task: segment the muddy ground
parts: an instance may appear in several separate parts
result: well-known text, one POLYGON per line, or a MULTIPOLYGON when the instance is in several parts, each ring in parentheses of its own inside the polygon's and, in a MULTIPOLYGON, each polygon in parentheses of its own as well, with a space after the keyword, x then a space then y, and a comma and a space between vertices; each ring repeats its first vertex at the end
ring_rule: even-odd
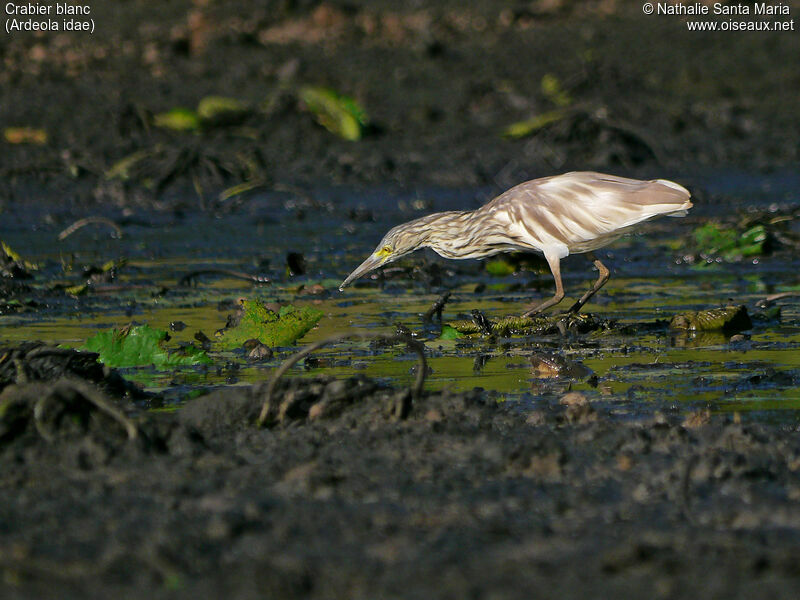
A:
MULTIPOLYGON (((464 394, 427 392, 419 399, 369 379, 297 381, 279 388, 269 427, 254 426, 266 394, 263 386, 220 389, 173 412, 148 411, 155 404, 114 374, 63 350, 0 350, 0 596, 12 598, 74 597, 475 598, 586 597, 795 598, 800 584, 800 443, 795 419, 739 422, 737 414, 690 413, 666 400, 634 415, 574 394, 529 405, 498 402, 491 389, 464 394)), ((92 36, 17 34, 0 38, 0 124, 46 131, 22 144, 0 139, 0 207, 30 203, 92 207, 198 210, 238 208, 217 194, 244 181, 268 189, 379 185, 505 188, 524 179, 574 168, 603 170, 649 177, 728 170, 792 170, 797 164, 798 35, 790 33, 689 33, 678 18, 643 16, 639 3, 481 2, 279 2, 257 7, 245 2, 133 2, 92 5, 98 28, 92 36), (371 117, 360 142, 343 141, 314 122, 294 92, 301 85, 324 85, 354 97, 371 117), (242 120, 183 133, 155 126, 154 115, 214 94, 238 98, 253 107, 242 120), (556 108, 565 114, 530 138, 506 140, 500 135, 510 124, 556 108), (138 151, 148 158, 125 177, 109 177, 109 169, 138 151)))
POLYGON ((648 597, 795 598, 799 571, 796 552, 800 539, 800 444, 795 427, 740 424, 702 412, 686 415, 671 409, 623 419, 574 392, 530 412, 488 398, 486 392, 427 394, 413 402, 408 390, 385 389, 367 378, 296 380, 281 383, 268 428, 253 425, 265 399, 265 386, 220 390, 191 402, 176 413, 146 413, 119 399, 115 405, 129 417, 102 412, 100 389, 120 389, 107 373, 92 376, 99 388, 69 382, 86 367, 62 352, 50 357, 40 347, 21 362, 29 382, 5 386, 0 450, 3 466, 1 494, 3 593, 5 597, 177 597, 374 598, 378 597, 509 598, 644 595, 648 597), (47 361, 62 364, 59 383, 37 383, 47 361))
POLYGON ((197 190, 209 203, 221 188, 247 181, 318 188, 334 183, 396 185, 490 186, 499 190, 526 179, 571 169, 600 169, 644 175, 687 174, 703 169, 772 170, 797 164, 796 113, 798 36, 793 32, 690 33, 680 17, 642 15, 640 4, 617 2, 408 2, 276 2, 257 6, 247 2, 177 2, 155 8, 150 2, 135 1, 117 5, 94 5, 95 34, 82 36, 62 33, 0 37, 0 123, 45 130, 45 144, 4 144, 0 172, 4 201, 57 191, 64 202, 162 203, 170 190, 197 190), (355 98, 370 117, 361 142, 342 140, 316 124, 295 94, 303 85, 323 85, 355 98), (247 103, 252 110, 243 120, 204 127, 201 133, 158 128, 154 115, 179 107, 193 108, 207 95, 228 96, 247 103), (567 114, 526 139, 504 139, 501 134, 513 123, 563 108, 567 114), (126 156, 154 150, 150 160, 124 177, 107 179, 108 171, 126 156))

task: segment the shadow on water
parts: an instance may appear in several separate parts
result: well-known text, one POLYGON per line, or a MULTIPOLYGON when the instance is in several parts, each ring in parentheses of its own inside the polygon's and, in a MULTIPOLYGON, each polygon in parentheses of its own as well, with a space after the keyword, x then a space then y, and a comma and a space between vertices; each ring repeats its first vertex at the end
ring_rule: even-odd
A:
MULTIPOLYGON (((83 296, 53 295, 30 310, 0 316, 0 343, 37 339, 79 348, 95 332, 135 321, 170 330, 170 323, 185 323, 185 329, 170 332, 174 343, 190 342, 199 330, 213 340, 238 297, 257 297, 264 301, 317 306, 326 316, 300 343, 312 342, 349 329, 390 333, 405 326, 425 341, 429 359, 428 389, 485 389, 504 400, 526 404, 554 401, 567 391, 578 391, 628 417, 659 410, 689 411, 699 408, 746 413, 748 418, 796 421, 800 412, 800 316, 794 299, 784 300, 779 321, 759 322, 742 335, 678 333, 646 326, 679 312, 735 303, 753 307, 758 299, 776 291, 797 289, 799 258, 781 255, 729 264, 686 264, 680 254, 691 230, 706 219, 748 207, 796 203, 797 177, 786 175, 762 178, 730 174, 698 177, 696 182, 713 200, 699 199, 689 218, 659 220, 597 253, 612 269, 612 280, 585 310, 630 326, 619 333, 505 338, 440 340, 438 323, 425 324, 422 317, 444 290, 453 293, 443 312, 443 321, 467 317, 475 307, 494 317, 516 314, 524 303, 551 294, 552 280, 547 271, 526 271, 502 277, 489 275, 480 261, 446 261, 426 252, 396 263, 397 268, 339 293, 337 286, 391 226, 433 211, 476 207, 491 197, 488 191, 429 190, 412 194, 381 190, 327 190, 309 195, 273 193, 256 196, 234 209, 216 214, 187 212, 107 213, 124 229, 122 238, 114 240, 104 228, 87 228, 58 243, 56 233, 82 214, 70 209, 11 208, 0 225, 0 238, 40 267, 33 285, 76 284, 84 267, 125 256, 127 263, 111 286, 96 286, 83 296), (177 283, 188 272, 222 268, 267 276, 272 282, 263 286, 220 275, 199 275, 191 287, 177 283), (302 254, 306 272, 292 275, 286 261, 289 252, 302 254)), ((197 388, 267 380, 274 368, 297 348, 279 348, 269 361, 252 363, 240 352, 213 352, 215 365, 163 373, 148 369, 126 369, 126 376, 180 401, 197 388)), ((399 348, 379 348, 366 342, 346 342, 318 351, 293 371, 297 374, 367 375, 390 383, 409 384, 416 366, 416 356, 399 348)), ((593 276, 582 257, 569 257, 563 267, 568 299, 586 287, 593 276)))

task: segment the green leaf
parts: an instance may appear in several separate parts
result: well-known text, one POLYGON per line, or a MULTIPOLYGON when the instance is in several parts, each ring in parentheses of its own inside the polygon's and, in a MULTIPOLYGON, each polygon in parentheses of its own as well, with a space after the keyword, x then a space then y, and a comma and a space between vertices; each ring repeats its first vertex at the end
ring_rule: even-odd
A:
POLYGON ((533 134, 545 127, 561 120, 566 116, 566 112, 562 110, 554 110, 539 114, 529 119, 513 123, 504 130, 502 135, 507 138, 516 139, 522 138, 533 134))
POLYGON ((98 353, 100 362, 112 367, 153 366, 157 368, 164 368, 187 365, 208 364, 212 362, 205 352, 192 345, 170 351, 165 346, 168 336, 166 331, 152 328, 147 325, 137 325, 98 333, 87 341, 83 349, 98 353))
POLYGON ((567 91, 563 89, 561 82, 557 77, 551 74, 546 74, 542 77, 541 84, 541 89, 546 98, 557 106, 564 107, 569 105, 572 103, 572 99, 567 91))
POLYGON ((250 111, 250 107, 245 103, 235 98, 219 96, 207 96, 200 100, 197 107, 197 114, 204 125, 229 125, 239 123, 246 118, 250 111))
POLYGON ((199 129, 200 125, 200 118, 196 112, 185 108, 175 108, 167 112, 154 115, 154 124, 159 127, 176 131, 193 131, 199 129))
POLYGON ((440 339, 445 340, 449 340, 463 338, 465 334, 463 334, 453 327, 447 324, 443 326, 441 332, 440 339))
POLYGON ((270 347, 291 345, 313 328, 323 315, 322 311, 307 307, 297 308, 291 305, 282 307, 278 313, 267 308, 257 300, 243 300, 240 312, 240 318, 237 325, 218 332, 218 338, 223 349, 232 349, 240 347, 244 342, 250 339, 257 339, 262 343, 270 347))
POLYGON ((320 124, 331 132, 347 140, 356 141, 361 138, 364 126, 367 122, 367 117, 365 111, 353 98, 342 95, 328 88, 307 86, 299 89, 299 98, 320 124))

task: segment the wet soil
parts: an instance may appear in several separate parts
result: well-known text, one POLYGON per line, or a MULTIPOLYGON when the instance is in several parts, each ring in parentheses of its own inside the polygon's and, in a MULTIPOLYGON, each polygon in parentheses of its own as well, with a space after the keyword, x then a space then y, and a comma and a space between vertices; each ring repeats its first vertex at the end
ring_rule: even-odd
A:
POLYGON ((387 388, 368 378, 288 380, 278 384, 284 416, 264 430, 253 425, 264 400, 265 386, 224 389, 198 399, 174 413, 143 413, 119 396, 115 403, 135 422, 138 436, 131 440, 118 421, 71 398, 52 396, 36 417, 30 408, 42 398, 42 383, 12 384, 0 396, 4 406, 15 405, 15 425, 0 436, 3 588, 5 597, 87 597, 213 597, 223 594, 245 597, 317 598, 468 597, 526 598, 539 594, 579 597, 646 593, 650 597, 793 597, 799 575, 795 552, 800 542, 800 443, 795 426, 740 423, 702 411, 687 416, 667 409, 635 418, 621 418, 574 392, 525 412, 511 403, 498 403, 484 391, 427 393, 412 403, 409 390, 387 388))
MULTIPOLYGON (((156 597, 399 598, 662 597, 795 598, 800 580, 800 455, 798 403, 800 319, 793 298, 782 299, 783 317, 756 319, 755 300, 797 287, 796 200, 797 34, 690 34, 680 19, 644 16, 636 2, 537 2, 501 6, 487 2, 354 2, 195 2, 94 4, 95 35, 21 35, 0 37, 0 123, 46 130, 45 144, 0 143, 1 238, 40 269, 4 259, 0 294, 0 596, 14 598, 156 597), (500 318, 553 285, 547 273, 489 277, 481 263, 446 263, 419 256, 337 297, 334 286, 390 226, 432 210, 472 208, 516 182, 573 168, 677 179, 691 187, 697 206, 682 224, 652 224, 650 246, 635 237, 602 254, 618 271, 590 311, 623 324, 606 342, 582 333, 547 333, 535 338, 441 342, 438 327, 419 318, 452 284, 443 319, 467 319, 476 307, 500 318), (234 354, 205 372, 158 373, 104 369, 89 355, 25 340, 80 346, 92 331, 139 320, 187 325, 176 341, 220 328, 239 294, 323 307, 327 317, 303 343, 341 329, 411 330, 425 342, 432 368, 420 399, 405 387, 417 359, 381 349, 336 346, 304 363, 310 376, 280 382, 266 429, 255 426, 272 370, 297 348, 277 348, 256 367, 234 354), (752 209, 776 213, 793 236, 756 260, 722 261, 687 251, 690 228, 752 209), (302 85, 324 85, 354 97, 371 116, 362 141, 346 142, 318 125, 296 98, 302 85), (253 108, 244 119, 183 133, 157 127, 153 116, 213 94, 235 97, 253 108), (666 318, 680 311, 747 303, 754 325, 744 333, 666 334, 666 318), (565 115, 530 138, 506 139, 501 133, 514 122, 562 108, 565 115), (196 276, 190 289, 182 275, 222 267, 266 276, 270 286, 196 276), (112 217, 124 240, 100 224, 55 244, 58 232, 90 213, 112 217), (148 157, 125 177, 109 177, 109 170, 139 152, 148 157), (244 182, 255 191, 225 198, 219 192, 244 182), (129 264, 109 274, 100 266, 122 254, 129 264), (81 296, 65 290, 89 280, 81 296)), ((592 276, 577 269, 564 277, 572 292, 592 276)))

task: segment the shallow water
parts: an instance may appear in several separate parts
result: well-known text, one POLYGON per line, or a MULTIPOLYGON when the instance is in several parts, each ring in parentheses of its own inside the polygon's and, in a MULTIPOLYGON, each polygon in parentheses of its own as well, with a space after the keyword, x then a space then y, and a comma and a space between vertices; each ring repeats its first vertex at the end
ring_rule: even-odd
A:
MULTIPOLYGON (((172 334, 172 343, 191 341, 198 330, 210 337, 224 325, 233 300, 242 296, 318 306, 326 316, 298 345, 349 330, 391 332, 401 323, 424 339, 429 359, 428 389, 485 387, 501 399, 525 404, 554 401, 567 390, 577 390, 629 417, 658 410, 687 411, 707 407, 715 411, 739 411, 751 418, 796 422, 800 416, 800 311, 794 299, 783 300, 780 322, 757 323, 743 340, 733 342, 723 333, 690 335, 643 329, 634 335, 599 334, 502 339, 438 340, 438 324, 424 325, 421 316, 446 288, 453 294, 442 315, 445 321, 465 316, 475 307, 494 317, 516 314, 525 303, 551 295, 553 286, 549 272, 524 272, 506 277, 491 277, 478 261, 445 261, 428 252, 415 255, 397 265, 433 264, 441 267, 441 282, 426 284, 424 275, 403 273, 387 281, 366 280, 340 293, 335 287, 370 252, 390 226, 433 211, 476 207, 491 197, 489 191, 426 190, 418 193, 332 189, 307 195, 285 192, 260 195, 215 216, 189 208, 180 212, 106 212, 123 227, 123 237, 115 240, 103 226, 88 226, 60 243, 55 236, 65 225, 90 213, 74 208, 46 209, 36 204, 8 209, 0 223, 0 239, 42 267, 33 284, 80 283, 81 267, 124 256, 129 261, 114 286, 77 298, 58 296, 36 311, 0 317, 0 343, 36 339, 78 347, 97 331, 135 321, 166 329, 171 321, 183 321, 187 329, 172 334), (219 275, 200 276, 193 287, 178 287, 177 281, 188 272, 220 267, 270 276, 273 284, 257 285, 219 275), (285 265, 287 252, 303 253, 307 274, 290 278, 285 265), (533 365, 554 354, 568 365, 558 374, 533 365), (327 290, 322 296, 303 295, 303 288, 319 283, 327 290)), ((643 326, 681 311, 737 303, 749 305, 771 293, 798 288, 800 260, 783 254, 734 264, 688 265, 681 260, 681 244, 704 219, 753 206, 797 204, 798 177, 791 173, 758 178, 739 174, 699 176, 691 184, 704 191, 687 219, 659 219, 596 254, 612 269, 612 279, 584 310, 625 323, 643 326)), ((269 362, 252 364, 236 353, 215 354, 217 366, 166 373, 145 369, 127 369, 125 375, 179 402, 195 386, 231 385, 267 379, 277 364, 295 349, 284 348, 269 362)), ((347 375, 361 373, 400 385, 412 382, 417 357, 399 347, 377 349, 365 342, 345 342, 316 352, 296 373, 347 375)), ((568 302, 588 286, 595 275, 584 257, 572 256, 562 263, 568 302)))

